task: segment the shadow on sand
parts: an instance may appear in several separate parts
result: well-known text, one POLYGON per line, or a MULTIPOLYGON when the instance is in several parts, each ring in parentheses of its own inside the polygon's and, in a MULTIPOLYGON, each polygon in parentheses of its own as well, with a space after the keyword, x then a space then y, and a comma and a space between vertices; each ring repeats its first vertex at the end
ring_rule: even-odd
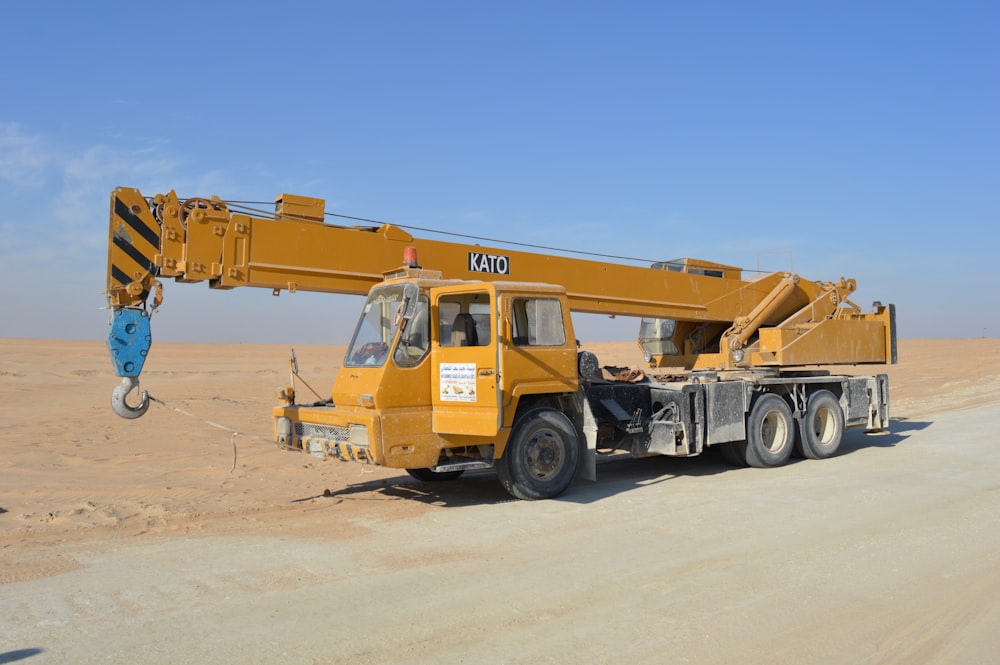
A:
POLYGON ((8 663, 12 663, 32 657, 43 653, 45 649, 37 648, 25 648, 27 649, 22 649, 0 653, 0 665, 8 663))
MULTIPOLYGON (((406 475, 352 484, 337 490, 325 490, 320 494, 295 499, 292 503, 325 500, 334 505, 357 501, 383 501, 387 499, 404 499, 442 507, 456 507, 497 504, 515 501, 503 489, 492 471, 466 472, 457 482, 425 482, 416 480, 406 475)), ((566 493, 554 500, 585 504, 591 503, 641 487, 663 483, 678 478, 707 476, 740 470, 725 462, 715 448, 693 458, 656 457, 634 459, 622 454, 599 456, 597 483, 576 482, 566 493)), ((849 455, 866 448, 881 448, 894 447, 907 439, 914 432, 928 428, 934 423, 901 419, 892 421, 888 432, 869 435, 855 428, 845 433, 838 456, 849 455)))
POLYGON ((921 431, 931 426, 934 422, 917 421, 906 419, 895 419, 890 421, 890 426, 887 432, 868 434, 859 429, 848 430, 844 436, 838 455, 850 454, 861 449, 877 447, 882 448, 893 447, 904 441, 911 436, 913 432, 921 431))

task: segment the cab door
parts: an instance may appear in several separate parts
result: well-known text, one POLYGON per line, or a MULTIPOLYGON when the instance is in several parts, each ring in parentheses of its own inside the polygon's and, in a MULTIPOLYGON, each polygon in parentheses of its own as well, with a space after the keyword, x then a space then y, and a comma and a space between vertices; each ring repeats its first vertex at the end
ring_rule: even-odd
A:
POLYGON ((497 340, 497 299, 495 290, 488 284, 468 284, 451 287, 441 287, 432 291, 432 308, 436 339, 432 347, 432 428, 435 433, 483 436, 496 436, 502 422, 501 406, 498 397, 498 387, 501 371, 497 340))

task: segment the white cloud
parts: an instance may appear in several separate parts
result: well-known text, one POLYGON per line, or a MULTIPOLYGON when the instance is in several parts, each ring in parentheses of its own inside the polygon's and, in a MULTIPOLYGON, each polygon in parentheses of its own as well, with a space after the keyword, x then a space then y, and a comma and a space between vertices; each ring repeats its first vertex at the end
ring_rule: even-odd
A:
POLYGON ((44 139, 40 136, 27 133, 18 123, 0 122, 0 179, 7 181, 14 185, 26 187, 41 187, 45 181, 45 171, 53 159, 44 139))
POLYGON ((18 123, 0 122, 0 182, 5 182, 10 190, 0 224, 6 234, 10 229, 43 225, 53 232, 52 220, 63 221, 72 232, 72 227, 89 227, 95 219, 95 212, 106 210, 108 194, 118 185, 142 186, 171 179, 178 161, 160 146, 122 147, 102 145, 60 145, 45 135, 31 133, 18 123), (37 195, 40 188, 47 192, 45 196, 37 195))
POLYGON ((54 215, 68 224, 76 226, 91 226, 95 210, 103 210, 110 192, 117 186, 134 186, 149 182, 169 179, 178 162, 170 156, 163 154, 161 148, 119 149, 101 145, 95 145, 85 149, 79 154, 68 156, 61 164, 63 175, 63 187, 57 198, 58 207, 54 215))
POLYGON ((99 304, 106 263, 109 193, 118 185, 145 186, 172 179, 177 162, 164 146, 123 140, 120 145, 86 144, 59 142, 55 137, 33 132, 19 124, 0 122, 0 185, 3 197, 0 219, 0 279, 11 284, 26 274, 32 274, 34 297, 50 302, 65 301, 99 304))

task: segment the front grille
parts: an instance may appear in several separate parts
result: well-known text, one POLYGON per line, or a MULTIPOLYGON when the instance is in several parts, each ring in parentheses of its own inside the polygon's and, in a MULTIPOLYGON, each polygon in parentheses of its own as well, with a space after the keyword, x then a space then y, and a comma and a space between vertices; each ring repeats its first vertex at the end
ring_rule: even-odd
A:
POLYGON ((350 440, 349 429, 346 427, 340 427, 314 424, 312 423, 296 422, 294 425, 295 435, 301 438, 323 438, 331 441, 346 442, 350 440))

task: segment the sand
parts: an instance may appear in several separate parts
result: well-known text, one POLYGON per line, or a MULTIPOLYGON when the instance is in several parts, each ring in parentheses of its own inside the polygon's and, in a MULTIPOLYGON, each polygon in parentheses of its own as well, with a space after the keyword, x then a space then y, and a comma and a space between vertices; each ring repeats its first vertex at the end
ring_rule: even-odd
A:
MULTIPOLYGON (((769 470, 730 469, 711 456, 694 459, 613 460, 598 466, 598 483, 578 483, 559 501, 512 502, 490 472, 476 472, 446 486, 420 483, 400 472, 318 460, 272 446, 270 412, 278 388, 288 383, 288 348, 268 345, 155 344, 141 383, 159 401, 140 420, 122 421, 108 407, 117 380, 102 342, 0 339, 0 622, 0 663, 192 662, 383 663, 751 662, 768 663, 988 663, 1000 652, 1000 454, 995 443, 1000 405, 1000 340, 902 340, 898 366, 850 369, 855 373, 886 371, 891 377, 893 428, 886 437, 851 434, 837 458, 769 470)), ((301 374, 319 391, 328 394, 343 347, 297 347, 301 374)), ((631 344, 588 345, 605 364, 630 365, 640 361, 631 344)))

